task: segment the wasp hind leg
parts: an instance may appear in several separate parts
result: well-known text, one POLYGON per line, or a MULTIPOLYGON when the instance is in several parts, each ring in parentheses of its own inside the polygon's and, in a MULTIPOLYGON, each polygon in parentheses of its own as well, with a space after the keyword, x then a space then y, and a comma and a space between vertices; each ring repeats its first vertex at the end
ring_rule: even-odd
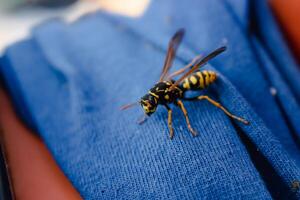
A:
POLYGON ((166 108, 168 112, 168 121, 169 135, 170 139, 173 139, 174 134, 174 130, 172 126, 172 112, 171 108, 167 105, 165 105, 166 108))
POLYGON ((179 106, 185 117, 187 125, 189 130, 192 134, 193 136, 197 136, 197 132, 193 129, 190 123, 190 122, 187 111, 184 106, 181 100, 178 100, 177 102, 177 106, 179 106))
POLYGON ((204 95, 200 95, 202 96, 199 96, 195 98, 192 99, 195 100, 195 99, 202 100, 206 100, 223 111, 223 112, 231 118, 232 118, 241 122, 247 125, 249 124, 249 121, 246 120, 231 113, 226 109, 219 103, 209 97, 210 96, 204 95))

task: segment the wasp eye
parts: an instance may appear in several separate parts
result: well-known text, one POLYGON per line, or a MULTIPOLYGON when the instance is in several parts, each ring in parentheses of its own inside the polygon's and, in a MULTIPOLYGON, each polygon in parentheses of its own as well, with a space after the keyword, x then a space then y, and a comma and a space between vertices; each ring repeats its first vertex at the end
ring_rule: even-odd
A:
POLYGON ((149 107, 144 105, 143 104, 143 108, 147 114, 148 111, 149 113, 149 107))

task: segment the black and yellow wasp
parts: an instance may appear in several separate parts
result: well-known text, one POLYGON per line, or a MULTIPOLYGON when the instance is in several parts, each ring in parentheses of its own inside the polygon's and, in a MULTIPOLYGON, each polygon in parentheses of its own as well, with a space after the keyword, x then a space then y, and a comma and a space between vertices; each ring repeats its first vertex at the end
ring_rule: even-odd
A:
POLYGON ((168 110, 168 124, 170 136, 172 140, 174 133, 172 125, 172 111, 168 104, 174 104, 179 107, 184 114, 189 131, 195 136, 197 135, 196 131, 191 126, 187 111, 183 104, 182 100, 205 100, 224 111, 228 116, 245 124, 249 124, 248 121, 232 114, 220 104, 206 95, 202 95, 190 98, 185 96, 186 91, 193 90, 202 90, 214 82, 217 78, 217 72, 205 70, 201 71, 198 69, 210 60, 226 50, 225 46, 219 48, 214 51, 205 57, 198 56, 192 60, 193 61, 183 68, 169 75, 168 74, 171 67, 180 43, 185 33, 184 29, 179 29, 170 40, 167 53, 165 60, 164 65, 159 81, 149 90, 147 94, 142 97, 138 102, 126 105, 122 107, 123 110, 136 105, 140 104, 144 110, 146 116, 139 122, 141 123, 149 116, 156 111, 157 105, 162 105, 168 110), (176 81, 172 78, 183 73, 185 74, 176 81))

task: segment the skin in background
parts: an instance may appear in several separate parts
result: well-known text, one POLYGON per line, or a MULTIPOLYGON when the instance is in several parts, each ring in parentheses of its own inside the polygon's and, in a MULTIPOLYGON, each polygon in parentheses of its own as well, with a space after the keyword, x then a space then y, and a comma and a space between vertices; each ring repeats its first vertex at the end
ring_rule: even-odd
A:
POLYGON ((282 29, 295 56, 298 61, 299 64, 300 62, 300 19, 299 15, 300 9, 300 1, 298 0, 270 0, 270 5, 273 11, 275 16, 279 23, 282 29))
POLYGON ((71 184, 55 162, 50 153, 37 135, 27 128, 24 125, 16 115, 14 111, 11 103, 7 95, 1 87, 0 92, 0 125, 2 128, 2 140, 4 143, 10 174, 11 181, 13 185, 13 192, 16 199, 29 200, 54 200, 52 199, 61 200, 76 200, 81 199, 80 195, 71 184))

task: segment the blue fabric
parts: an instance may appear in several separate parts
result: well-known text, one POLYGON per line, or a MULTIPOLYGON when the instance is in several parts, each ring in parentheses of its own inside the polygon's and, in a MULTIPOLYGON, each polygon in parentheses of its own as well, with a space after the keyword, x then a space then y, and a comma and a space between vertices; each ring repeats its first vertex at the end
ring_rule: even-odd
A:
POLYGON ((73 24, 68 24, 56 19, 43 24, 33 29, 31 37, 8 48, 1 60, 1 73, 12 96, 18 111, 27 124, 39 133, 53 154, 60 167, 85 199, 300 199, 300 191, 296 184, 300 182, 299 126, 300 122, 298 70, 283 41, 265 1, 220 1, 216 0, 198 1, 194 0, 178 1, 165 0, 163 1, 152 1, 146 13, 140 18, 128 18, 100 12, 84 16, 73 24), (144 124, 140 126, 135 123, 142 112, 140 107, 124 112, 119 111, 119 106, 139 99, 157 81, 165 55, 168 41, 178 27, 186 27, 187 33, 174 64, 174 70, 182 67, 196 55, 207 53, 224 43, 229 47, 226 52, 210 62, 205 68, 217 71, 219 75, 217 82, 205 92, 219 101, 232 112, 249 120, 252 124, 248 126, 230 120, 225 114, 207 102, 185 102, 193 127, 200 133, 198 137, 192 138, 186 127, 184 118, 178 109, 174 109, 173 120, 176 134, 172 141, 168 139, 167 116, 166 112, 162 107, 144 124), (274 96, 270 92, 270 87, 278 91, 274 96))

